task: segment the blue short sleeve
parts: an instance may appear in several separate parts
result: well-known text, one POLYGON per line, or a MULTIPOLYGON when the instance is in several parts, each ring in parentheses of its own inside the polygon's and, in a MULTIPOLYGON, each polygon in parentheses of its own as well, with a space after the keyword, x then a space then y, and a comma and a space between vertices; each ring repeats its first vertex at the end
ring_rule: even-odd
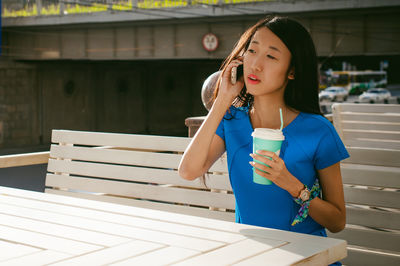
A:
POLYGON ((216 133, 220 138, 221 136, 221 139, 225 141, 225 137, 224 122, 225 119, 223 117, 216 131, 216 133))
POLYGON ((227 110, 218 127, 216 131, 216 133, 225 143, 225 129, 226 123, 225 125, 226 120, 230 120, 234 117, 237 112, 237 108, 233 107, 235 106, 230 106, 229 110, 227 110))
POLYGON ((315 156, 315 166, 317 170, 323 169, 349 157, 349 155, 344 145, 332 124, 328 122, 321 128, 322 132, 321 137, 318 144, 315 156))

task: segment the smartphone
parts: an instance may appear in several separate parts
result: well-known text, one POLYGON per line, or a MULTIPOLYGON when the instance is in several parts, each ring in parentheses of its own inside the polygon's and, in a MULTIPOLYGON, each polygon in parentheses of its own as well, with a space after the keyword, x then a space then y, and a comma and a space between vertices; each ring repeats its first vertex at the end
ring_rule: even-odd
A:
POLYGON ((231 75, 231 83, 234 84, 236 83, 238 79, 240 79, 243 75, 243 64, 236 67, 232 68, 231 75))

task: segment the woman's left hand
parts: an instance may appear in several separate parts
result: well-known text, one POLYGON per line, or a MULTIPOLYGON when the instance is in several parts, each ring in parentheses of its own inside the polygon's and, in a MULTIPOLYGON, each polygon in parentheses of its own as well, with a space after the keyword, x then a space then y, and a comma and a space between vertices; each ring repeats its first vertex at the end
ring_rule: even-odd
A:
POLYGON ((278 155, 273 152, 268 151, 264 150, 259 150, 249 155, 254 159, 262 162, 269 166, 269 167, 251 160, 250 164, 254 167, 257 174, 268 179, 278 186, 288 191, 293 197, 297 197, 299 192, 303 188, 303 184, 287 170, 285 163, 278 155), (263 156, 269 157, 273 160, 271 160, 263 156), (258 170, 261 169, 262 171, 258 170))

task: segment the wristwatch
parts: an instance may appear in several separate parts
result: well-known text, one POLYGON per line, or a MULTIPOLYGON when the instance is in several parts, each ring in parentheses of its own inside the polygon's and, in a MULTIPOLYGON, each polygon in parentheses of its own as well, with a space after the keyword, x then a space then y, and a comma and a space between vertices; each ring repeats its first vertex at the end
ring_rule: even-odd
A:
POLYGON ((299 195, 295 200, 298 204, 302 205, 305 202, 309 200, 311 192, 310 191, 305 184, 304 187, 300 192, 299 195))

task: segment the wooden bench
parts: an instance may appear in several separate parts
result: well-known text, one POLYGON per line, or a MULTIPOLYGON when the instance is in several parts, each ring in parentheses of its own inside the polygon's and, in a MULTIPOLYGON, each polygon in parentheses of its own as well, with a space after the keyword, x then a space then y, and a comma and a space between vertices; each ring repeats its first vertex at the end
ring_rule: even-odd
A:
MULTIPOLYGON (((234 220, 234 199, 229 182, 225 158, 218 160, 210 170, 206 186, 199 181, 185 181, 177 175, 177 167, 183 152, 190 141, 190 138, 72 131, 54 130, 52 136, 52 143, 46 181, 46 192, 156 209, 232 221, 234 220)), ((337 234, 328 234, 333 237, 346 239, 349 243, 349 256, 344 262, 349 265, 399 265, 399 238, 400 218, 399 194, 400 158, 399 150, 395 150, 347 146, 351 155, 342 165, 347 214, 347 225, 345 230, 337 234)))
POLYGON ((400 129, 400 105, 335 104, 333 108, 333 116, 334 124, 349 152, 351 157, 342 163, 341 168, 344 186, 347 215, 347 224, 345 230, 336 234, 328 234, 332 237, 348 240, 348 256, 343 262, 347 265, 400 265, 400 150, 398 145, 400 129))
POLYGON ((177 169, 183 153, 190 141, 191 138, 124 134, 53 130, 49 161, 45 192, 136 206, 225 220, 234 221, 234 214, 235 202, 229 182, 225 157, 217 161, 206 176, 206 182, 205 186, 199 179, 195 181, 188 181, 181 178, 178 174, 177 169))

